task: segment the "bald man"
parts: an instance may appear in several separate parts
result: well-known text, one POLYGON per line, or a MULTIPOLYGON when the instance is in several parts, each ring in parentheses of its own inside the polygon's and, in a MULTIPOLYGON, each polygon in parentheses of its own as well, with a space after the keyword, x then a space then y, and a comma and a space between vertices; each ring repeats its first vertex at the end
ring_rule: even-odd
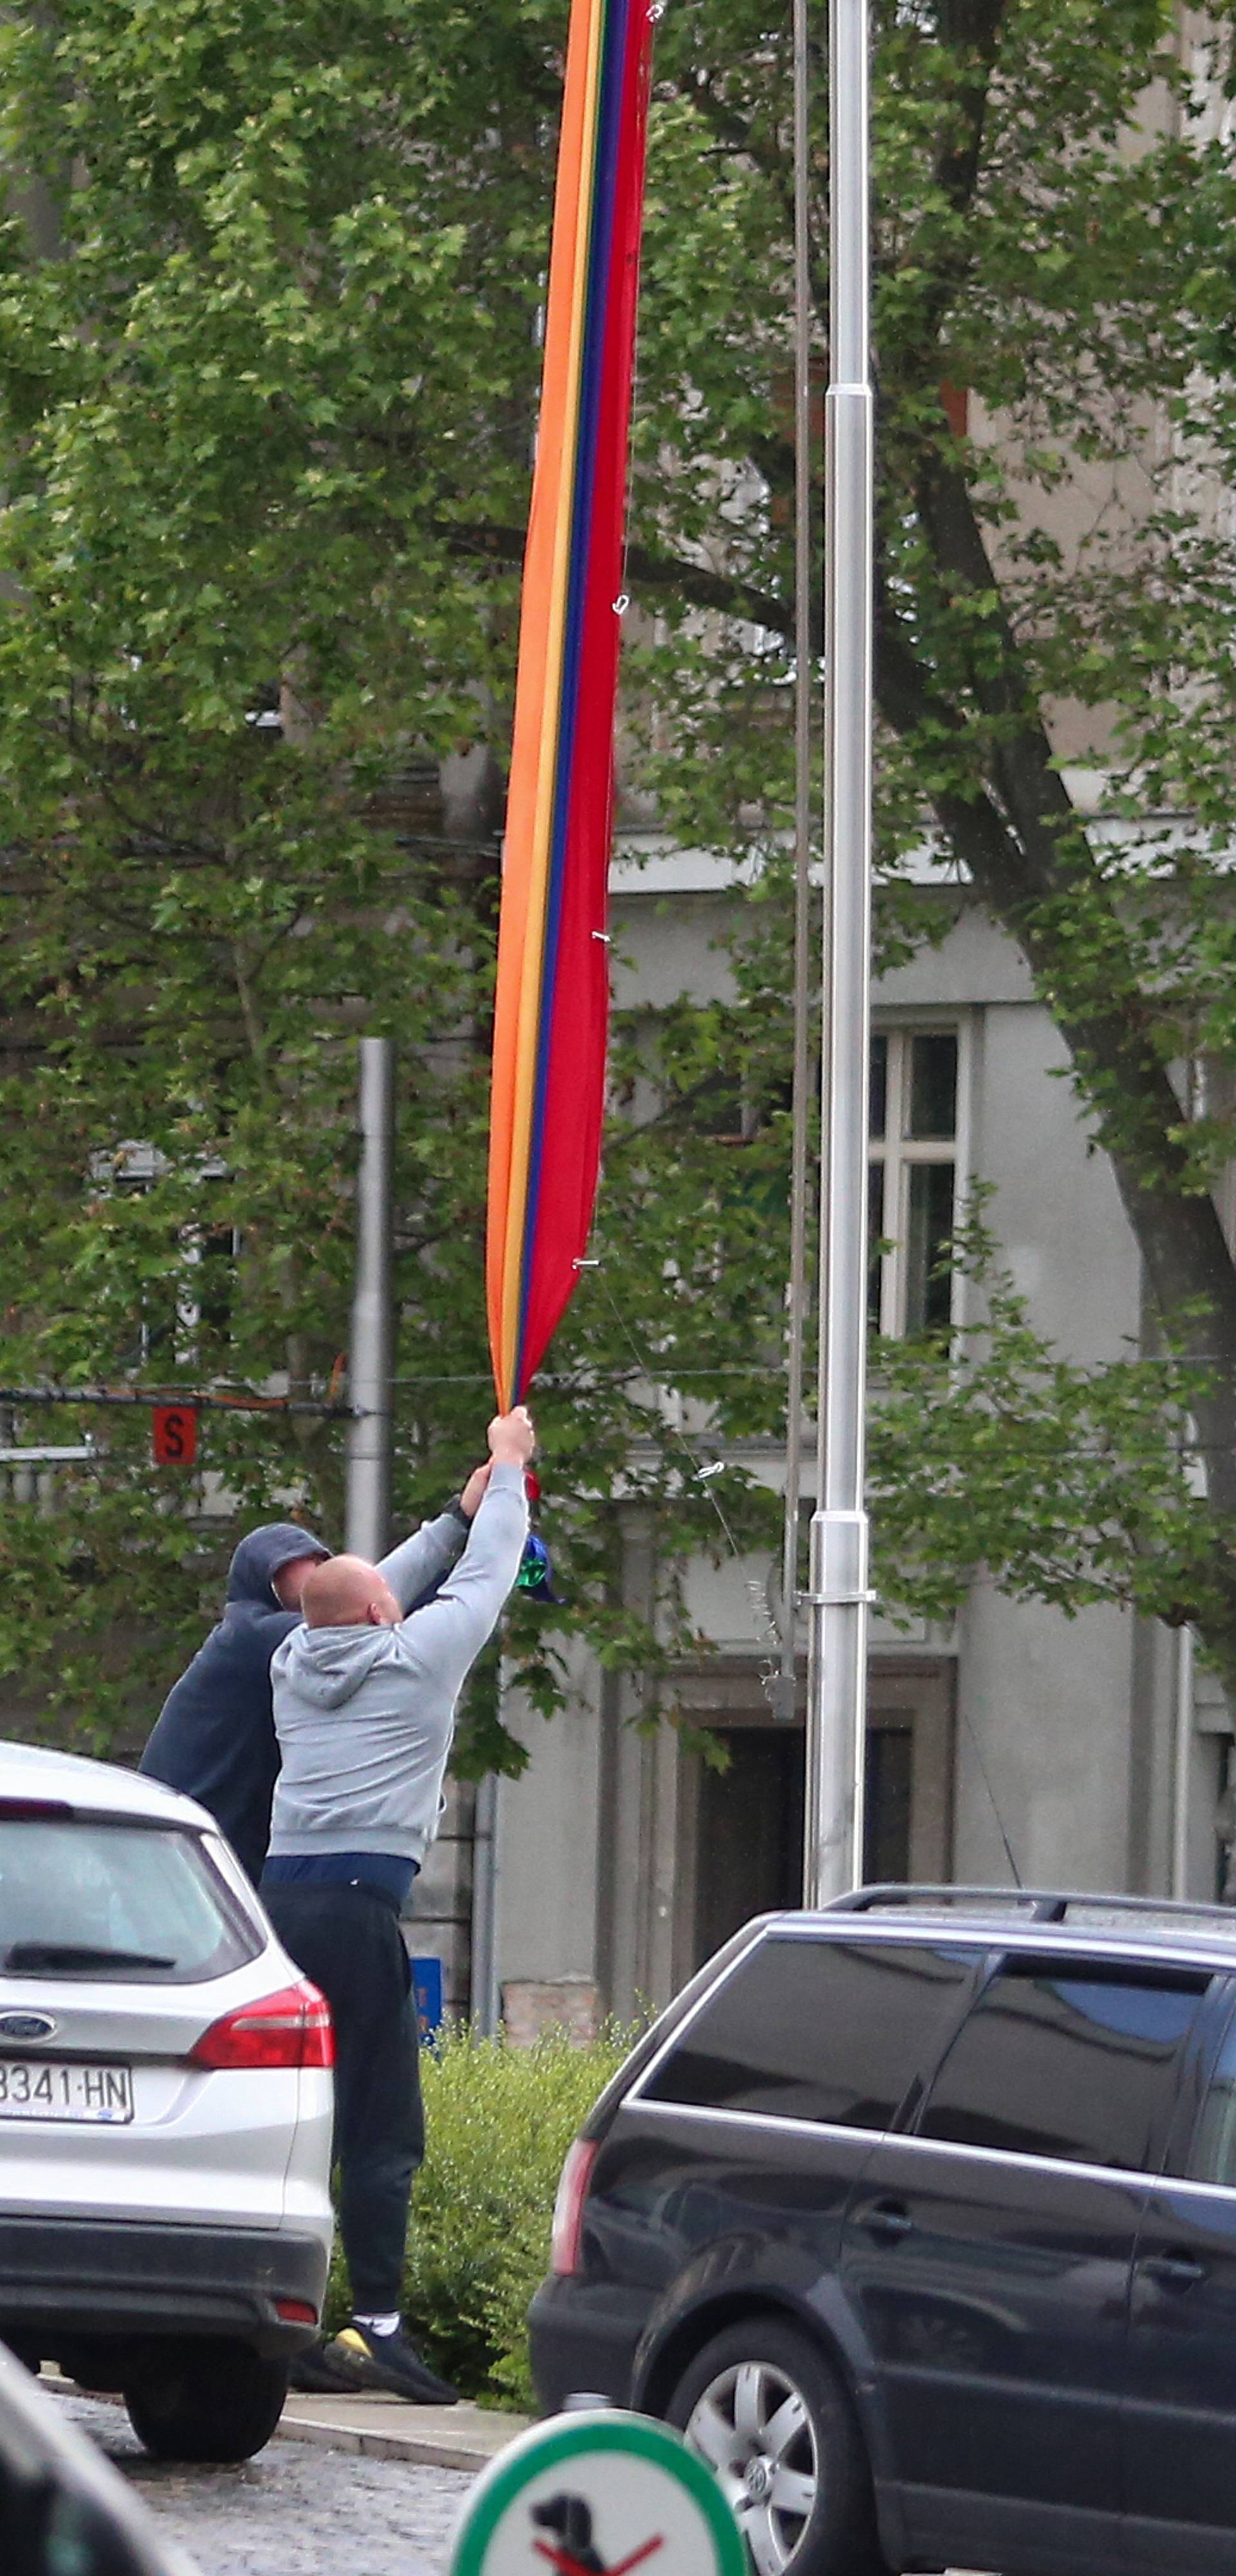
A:
POLYGON ((533 1450, 532 1422, 520 1407, 489 1426, 490 1462, 465 1487, 465 1505, 479 1492, 464 1552, 432 1601, 410 1613, 397 1588, 397 1557, 377 1566, 347 1554, 311 1568, 302 1590, 303 1625, 278 1648, 272 1663, 274 1717, 281 1759, 262 1894, 284 1948, 329 2000, 335 2029, 336 2158, 340 2168, 340 2225, 351 2283, 353 2318, 342 2334, 297 2362, 292 2384, 307 2389, 382 2389, 422 2404, 454 2403, 456 2392, 431 2371, 402 2328, 401 2301, 411 2179, 424 2154, 417 2030, 399 1918, 418 1868, 437 1831, 458 1694, 516 1579, 527 1533, 524 1472, 533 1450))

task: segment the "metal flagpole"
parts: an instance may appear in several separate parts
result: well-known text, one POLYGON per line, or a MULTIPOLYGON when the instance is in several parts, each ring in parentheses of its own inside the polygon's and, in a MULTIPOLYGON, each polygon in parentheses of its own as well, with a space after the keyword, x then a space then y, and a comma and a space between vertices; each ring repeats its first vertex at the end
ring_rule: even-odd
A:
POLYGON ((357 1412, 349 1428, 345 1521, 347 1549, 373 1562, 390 1546, 393 1318, 391 1223, 394 1133, 394 1052, 391 1040, 365 1036, 360 1040, 359 1113, 361 1148, 356 1197, 356 1263, 349 1358, 349 1394, 357 1412))
POLYGON ((817 1506, 811 1523, 805 1902, 819 1904, 857 1884, 861 1871, 865 1734, 868 1528, 864 1502, 866 1355, 868 1063, 870 1011, 873 502, 873 402, 869 362, 868 69, 867 0, 830 0, 830 372, 826 406, 825 523, 825 832, 828 926, 823 1105, 825 1148, 821 1255, 817 1506))
POLYGON ((798 1540, 804 1376, 810 1060, 810 858, 813 681, 812 650, 812 545, 811 294, 809 214, 809 113, 808 0, 793 0, 795 584, 794 803, 794 939, 791 1224, 787 1348, 787 1438, 780 1661, 773 1703, 777 1718, 791 1722, 796 1712, 796 1643, 798 1595, 798 1540))

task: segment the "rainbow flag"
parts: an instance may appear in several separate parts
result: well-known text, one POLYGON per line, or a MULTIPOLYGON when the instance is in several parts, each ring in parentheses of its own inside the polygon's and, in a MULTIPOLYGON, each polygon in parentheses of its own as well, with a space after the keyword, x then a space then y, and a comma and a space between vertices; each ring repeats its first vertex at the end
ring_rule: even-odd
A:
POLYGON ((524 568, 513 745, 503 869, 492 1076, 487 1267, 489 1330, 499 1404, 505 1409, 524 1394, 571 1296, 589 1234, 599 1169, 609 991, 605 922, 613 805, 614 713, 620 639, 624 517, 653 15, 652 0, 572 0, 549 275, 539 433, 524 568))

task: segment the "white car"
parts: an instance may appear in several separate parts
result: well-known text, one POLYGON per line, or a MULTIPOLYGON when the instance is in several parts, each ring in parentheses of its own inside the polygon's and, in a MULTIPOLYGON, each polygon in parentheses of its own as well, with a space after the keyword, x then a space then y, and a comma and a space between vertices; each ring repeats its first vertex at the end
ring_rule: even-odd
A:
POLYGON ((329 2184, 333 2044, 327 2005, 282 1952, 246 1876, 209 1816, 186 1797, 108 1764, 0 1742, 0 2337, 31 2365, 51 2360, 89 2389, 121 2391, 138 2438, 161 2456, 217 2460, 246 2458, 270 2437, 283 2406, 290 2356, 318 2331, 333 2231, 329 2184))

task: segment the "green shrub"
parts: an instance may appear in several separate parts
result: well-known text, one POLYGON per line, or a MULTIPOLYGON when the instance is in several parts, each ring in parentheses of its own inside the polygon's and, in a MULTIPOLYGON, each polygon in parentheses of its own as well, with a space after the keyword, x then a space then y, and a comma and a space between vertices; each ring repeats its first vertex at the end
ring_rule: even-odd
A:
MULTIPOLYGON (((531 2295, 547 2269, 553 2202, 565 2150, 636 2035, 615 2027, 582 2049, 556 2028, 528 2048, 512 2048, 500 2039, 479 2039, 457 2024, 421 2054, 427 2137, 426 2159, 414 2187, 404 2292, 405 2316, 427 2356, 466 2396, 514 2408, 533 2404, 527 2352, 526 2313, 531 2295)), ((332 2331, 348 2317, 346 2276, 337 2244, 326 2313, 332 2331)))

